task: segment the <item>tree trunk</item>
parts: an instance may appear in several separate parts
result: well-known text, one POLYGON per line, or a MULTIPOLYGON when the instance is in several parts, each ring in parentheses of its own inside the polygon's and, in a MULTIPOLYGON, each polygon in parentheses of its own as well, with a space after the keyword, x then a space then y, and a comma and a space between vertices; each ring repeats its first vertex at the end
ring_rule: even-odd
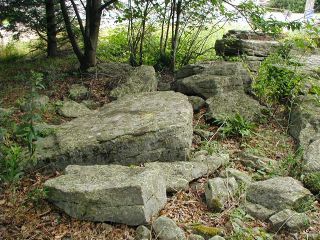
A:
POLYGON ((314 11, 315 0, 308 0, 306 1, 305 10, 305 16, 308 20, 313 15, 314 11))
POLYGON ((57 26, 55 12, 55 7, 54 0, 46 0, 45 3, 46 13, 47 33, 47 57, 56 57, 57 55, 57 39, 56 34, 57 36, 57 26))

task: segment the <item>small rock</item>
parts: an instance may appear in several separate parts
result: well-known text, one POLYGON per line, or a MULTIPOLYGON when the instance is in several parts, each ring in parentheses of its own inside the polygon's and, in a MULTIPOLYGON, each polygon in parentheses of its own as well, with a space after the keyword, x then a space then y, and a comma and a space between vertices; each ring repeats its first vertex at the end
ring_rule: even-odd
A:
POLYGON ((245 207, 245 211, 250 215, 255 218, 259 220, 265 221, 266 220, 276 212, 274 211, 264 207, 264 206, 257 204, 255 204, 248 202, 247 201, 244 207, 245 207))
POLYGON ((198 135, 199 136, 204 140, 208 141, 213 135, 213 133, 209 131, 197 128, 193 130, 194 134, 198 135))
POLYGON ((240 158, 240 162, 246 167, 251 168, 256 170, 260 170, 262 169, 266 171, 267 172, 271 172, 278 165, 277 161, 274 160, 269 158, 258 156, 246 152, 242 152, 240 158))
POLYGON ((205 240, 202 236, 194 234, 191 234, 188 239, 189 240, 205 240))
POLYGON ((146 227, 142 225, 140 225, 136 230, 135 240, 150 240, 152 236, 151 231, 146 227))
POLYGON ((171 89, 171 84, 172 83, 168 82, 159 81, 158 84, 157 88, 159 92, 160 91, 170 91, 171 89))
POLYGON ((46 107, 48 105, 49 101, 49 97, 45 95, 38 95, 40 96, 36 96, 33 100, 33 107, 31 102, 26 100, 21 103, 20 106, 21 111, 26 112, 31 110, 31 108, 41 109, 46 107))
POLYGON ((77 101, 86 99, 89 95, 89 93, 88 88, 80 84, 72 84, 69 91, 69 96, 72 100, 77 101))
POLYGON ((85 105, 77 103, 78 102, 67 100, 69 101, 64 101, 62 106, 63 107, 59 108, 58 113, 62 116, 70 118, 75 118, 86 115, 87 115, 93 112, 85 106, 85 105))
POLYGON ((210 179, 207 184, 205 188, 205 191, 206 201, 209 208, 216 212, 219 212, 224 209, 224 206, 227 201, 234 195, 238 187, 238 185, 234 177, 225 179, 218 177, 219 178, 210 179))
POLYGON ((1 108, 0 106, 0 117, 4 116, 8 116, 12 114, 14 112, 14 108, 1 108))
POLYGON ((269 220, 271 224, 271 230, 275 232, 279 231, 280 230, 286 230, 290 232, 298 232, 304 230, 309 227, 310 224, 307 215, 304 213, 298 213, 289 209, 286 209, 282 211, 277 213, 269 218, 269 220))
POLYGON ((234 177, 236 180, 237 181, 246 185, 249 185, 252 181, 252 177, 250 176, 246 173, 242 171, 235 169, 231 168, 227 168, 225 171, 220 174, 223 177, 234 177))
POLYGON ((167 217, 163 216, 160 216, 152 225, 153 229, 156 234, 157 239, 162 240, 184 240, 186 239, 184 231, 176 225, 176 223, 171 219, 167 217))
POLYGON ((188 99, 191 104, 193 108, 194 112, 199 112, 201 108, 205 106, 205 100, 203 98, 196 96, 189 96, 188 99))
POLYGON ((202 150, 194 152, 193 157, 196 158, 200 155, 207 156, 208 155, 208 151, 204 150, 202 150))
POLYGON ((300 182, 290 177, 276 177, 263 181, 259 181, 251 184, 247 191, 247 200, 253 203, 259 204, 269 209, 277 211, 281 211, 285 209, 291 209, 296 210, 300 212, 302 207, 313 199, 313 195, 311 193, 308 189, 304 188, 300 182))
POLYGON ((195 225, 191 227, 193 231, 202 236, 206 239, 213 237, 220 234, 223 234, 223 230, 219 228, 215 227, 205 226, 207 225, 198 224, 200 225, 195 225))
POLYGON ((215 236, 209 239, 210 240, 224 240, 226 239, 220 236, 215 236))

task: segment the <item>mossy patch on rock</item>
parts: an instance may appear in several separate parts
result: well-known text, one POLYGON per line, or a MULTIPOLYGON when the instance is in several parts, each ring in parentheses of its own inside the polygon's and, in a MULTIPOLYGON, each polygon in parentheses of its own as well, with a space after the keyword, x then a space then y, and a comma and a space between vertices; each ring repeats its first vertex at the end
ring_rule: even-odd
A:
POLYGON ((304 179, 303 181, 306 187, 313 193, 319 196, 320 194, 320 172, 315 172, 317 173, 312 173, 307 175, 304 179))
POLYGON ((193 231, 202 236, 206 238, 209 238, 214 236, 223 234, 223 230, 220 228, 207 226, 205 225, 200 224, 198 225, 194 225, 191 227, 193 231))

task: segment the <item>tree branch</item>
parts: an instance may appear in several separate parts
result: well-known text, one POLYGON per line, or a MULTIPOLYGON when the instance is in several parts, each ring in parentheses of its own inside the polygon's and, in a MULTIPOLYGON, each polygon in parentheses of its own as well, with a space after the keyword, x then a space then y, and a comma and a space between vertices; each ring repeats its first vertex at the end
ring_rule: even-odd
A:
POLYGON ((106 8, 112 4, 117 2, 119 0, 110 0, 106 2, 102 5, 101 6, 99 9, 99 11, 102 11, 106 8))
POLYGON ((74 1, 75 0, 70 0, 72 4, 74 10, 78 21, 81 32, 83 36, 84 38, 85 36, 85 32, 81 17, 80 16, 77 6, 74 1))

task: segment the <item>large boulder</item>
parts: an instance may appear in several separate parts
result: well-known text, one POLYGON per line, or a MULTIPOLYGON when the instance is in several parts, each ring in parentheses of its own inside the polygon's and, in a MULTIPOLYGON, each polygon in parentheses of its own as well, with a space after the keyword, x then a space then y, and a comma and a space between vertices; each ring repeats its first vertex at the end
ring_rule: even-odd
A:
POLYGON ((253 183, 249 186, 247 193, 247 200, 252 203, 258 204, 262 206, 271 210, 280 211, 286 209, 290 209, 298 211, 302 209, 304 204, 312 200, 313 196, 309 190, 303 187, 300 182, 290 177, 277 177, 270 179, 253 183))
POLYGON ((134 68, 127 64, 117 63, 104 63, 97 65, 97 67, 89 69, 89 72, 96 74, 106 82, 106 88, 111 91, 107 94, 113 99, 116 99, 123 96, 143 92, 149 92, 156 91, 158 82, 154 68, 151 66, 147 66, 143 65, 139 67, 134 68))
POLYGON ((190 96, 198 96, 207 99, 214 96, 218 94, 230 92, 236 90, 242 90, 248 89, 251 83, 251 78, 247 70, 241 63, 237 62, 213 61, 214 62, 209 62, 190 65, 185 66, 176 73, 176 80, 173 85, 174 90, 178 91, 190 96))
POLYGON ((48 190, 48 199, 71 216, 78 219, 93 221, 103 222, 107 221, 132 225, 138 225, 150 222, 151 218, 159 212, 164 207, 166 200, 165 182, 161 175, 158 171, 137 167, 129 167, 117 165, 106 165, 84 166, 71 165, 66 168, 65 174, 53 179, 46 181, 44 185, 48 190))
POLYGON ((129 165, 157 161, 182 161, 187 160, 191 146, 193 130, 192 125, 193 112, 191 104, 188 101, 187 97, 179 93, 169 92, 155 92, 151 93, 143 93, 135 95, 123 97, 116 101, 106 105, 97 111, 85 116, 77 118, 69 122, 59 126, 51 136, 38 141, 35 156, 38 161, 38 166, 44 166, 62 169, 70 164, 82 165, 116 163, 129 165))
POLYGON ((280 44, 279 42, 274 40, 271 36, 263 33, 246 31, 237 31, 231 30, 226 34, 224 35, 222 39, 216 41, 215 46, 216 53, 221 56, 237 56, 242 55, 262 57, 266 57, 276 49, 280 44))
POLYGON ((246 119, 253 121, 259 118, 264 108, 264 107, 259 104, 259 102, 249 96, 243 91, 235 91, 224 93, 218 94, 214 97, 210 97, 206 102, 208 107, 207 117, 223 121, 229 118, 233 117, 237 114, 239 114, 246 119))

